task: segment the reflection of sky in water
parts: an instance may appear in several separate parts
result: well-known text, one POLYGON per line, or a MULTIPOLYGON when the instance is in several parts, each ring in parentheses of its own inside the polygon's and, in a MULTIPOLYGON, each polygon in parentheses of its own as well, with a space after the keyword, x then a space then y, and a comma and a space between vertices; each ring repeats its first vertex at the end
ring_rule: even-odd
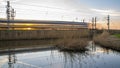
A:
MULTIPOLYGON (((14 66, 14 68, 119 68, 120 66, 120 53, 118 52, 113 51, 104 49, 99 47, 89 47, 90 49, 90 51, 88 51, 81 53, 74 53, 60 52, 56 50, 43 51, 39 52, 24 53, 20 54, 16 54, 17 59, 15 64, 13 64, 14 66)), ((0 68, 11 68, 9 67, 8 66, 8 59, 7 61, 5 60, 9 58, 5 56, 0 56, 0 62, 1 60, 7 62, 0 68)))

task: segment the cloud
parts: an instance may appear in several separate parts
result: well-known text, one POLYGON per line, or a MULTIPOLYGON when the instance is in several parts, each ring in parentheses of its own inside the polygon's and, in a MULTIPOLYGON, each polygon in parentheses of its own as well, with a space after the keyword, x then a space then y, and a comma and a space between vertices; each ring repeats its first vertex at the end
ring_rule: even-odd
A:
POLYGON ((8 0, 12 2, 17 2, 21 0, 8 0))
POLYGON ((89 9, 91 10, 98 13, 102 15, 108 15, 108 14, 112 16, 120 16, 120 12, 113 10, 107 10, 95 9, 89 9))
POLYGON ((21 0, 0 0, 0 8, 2 6, 6 7, 4 6, 7 5, 7 1, 11 1, 9 2, 12 3, 19 2, 21 0))
POLYGON ((5 0, 0 0, 0 5, 6 5, 5 0))
POLYGON ((19 0, 0 0, 0 4, 6 3, 6 1, 14 2, 21 1, 19 0))

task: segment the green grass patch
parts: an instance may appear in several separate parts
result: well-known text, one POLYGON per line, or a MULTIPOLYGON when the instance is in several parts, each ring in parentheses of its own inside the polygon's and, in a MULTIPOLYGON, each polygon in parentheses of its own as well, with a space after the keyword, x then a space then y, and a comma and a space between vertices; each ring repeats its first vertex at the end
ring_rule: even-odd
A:
POLYGON ((119 38, 120 38, 120 34, 115 34, 114 36, 118 37, 119 38))

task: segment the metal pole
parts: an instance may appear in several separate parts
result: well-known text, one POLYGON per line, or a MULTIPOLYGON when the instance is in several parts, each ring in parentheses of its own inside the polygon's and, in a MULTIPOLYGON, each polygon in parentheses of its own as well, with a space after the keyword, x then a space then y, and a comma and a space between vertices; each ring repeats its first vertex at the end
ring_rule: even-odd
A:
POLYGON ((85 19, 83 19, 83 23, 85 23, 85 19))
POLYGON ((94 16, 92 19, 92 31, 94 28, 94 16))
POLYGON ((95 29, 96 31, 96 27, 97 23, 96 25, 97 19, 96 21, 97 17, 96 16, 94 20, 95 24, 95 29))
POLYGON ((78 21, 78 18, 76 16, 76 21, 78 21))
POLYGON ((108 33, 110 29, 110 16, 109 14, 107 18, 108 24, 107 22, 108 28, 108 33))
POLYGON ((7 21, 8 29, 9 31, 10 27, 10 21, 9 23, 10 19, 10 1, 7 1, 7 5, 6 8, 7 8, 6 12, 7 16, 7 20, 8 22, 7 21))
POLYGON ((12 57, 10 49, 9 50, 8 62, 9 67, 7 68, 13 68, 12 57))
MULTIPOLYGON (((11 17, 14 22, 15 13, 16 13, 14 9, 12 9, 11 13, 11 17)), ((14 30, 14 23, 12 23, 13 28, 14 30)))

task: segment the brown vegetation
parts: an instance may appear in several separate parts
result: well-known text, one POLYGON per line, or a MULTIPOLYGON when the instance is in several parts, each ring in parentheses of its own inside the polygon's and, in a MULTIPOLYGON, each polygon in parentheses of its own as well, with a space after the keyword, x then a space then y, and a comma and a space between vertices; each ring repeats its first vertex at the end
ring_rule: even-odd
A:
POLYGON ((86 50, 86 46, 88 45, 88 39, 82 38, 80 39, 70 39, 66 40, 62 39, 61 40, 56 46, 61 50, 72 51, 82 51, 86 50))
POLYGON ((55 46, 55 41, 57 40, 15 40, 17 41, 13 40, 15 41, 0 41, 0 50, 8 49, 12 49, 21 48, 19 49, 24 48, 31 48, 42 47, 40 48, 45 47, 53 47, 54 44, 55 46))
POLYGON ((120 50, 120 39, 114 36, 112 36, 107 32, 103 32, 102 34, 95 37, 94 38, 95 43, 97 43, 104 47, 111 48, 111 49, 120 50))
POLYGON ((26 31, 28 30, 24 31, 20 30, 21 31, 17 30, 18 31, 14 30, 9 30, 11 31, 4 30, 0 31, 0 40, 27 40, 42 39, 57 39, 55 38, 59 39, 57 38, 63 38, 64 36, 68 36, 69 38, 69 35, 73 37, 81 37, 79 36, 84 37, 88 36, 88 30, 86 29, 81 29, 79 30, 32 30, 26 31))
POLYGON ((83 50, 85 50, 85 48, 87 45, 88 39, 87 39, 89 35, 89 33, 88 29, 82 29, 78 30, 47 30, 31 31, 0 31, 0 40, 32 40, 37 39, 42 40, 40 39, 48 41, 55 39, 53 40, 59 40, 56 42, 57 41, 52 41, 59 49, 64 50, 70 50, 75 51, 80 50, 78 51, 83 50))
POLYGON ((84 31, 85 32, 81 31, 82 32, 77 31, 79 32, 70 32, 66 33, 68 32, 62 34, 64 34, 64 37, 61 37, 58 41, 57 45, 56 45, 60 50, 69 51, 82 51, 86 50, 86 47, 88 43, 88 32, 84 31))

